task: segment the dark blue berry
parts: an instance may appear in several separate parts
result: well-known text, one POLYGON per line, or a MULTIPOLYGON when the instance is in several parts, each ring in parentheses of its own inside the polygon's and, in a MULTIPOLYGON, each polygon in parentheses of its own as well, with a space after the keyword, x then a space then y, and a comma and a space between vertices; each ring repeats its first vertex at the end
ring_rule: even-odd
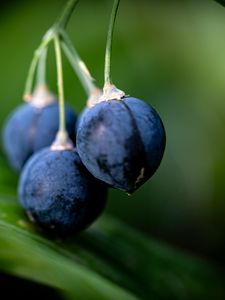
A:
POLYGON ((155 110, 149 105, 141 100, 130 97, 126 97, 121 100, 113 100, 103 101, 88 110, 83 116, 77 132, 77 149, 82 161, 86 167, 92 174, 92 175, 113 187, 132 193, 147 180, 152 176, 160 164, 165 148, 165 131, 161 119, 155 110))
POLYGON ((25 165, 20 177, 19 188, 19 194, 20 202, 27 213, 31 220, 35 221, 41 227, 58 235, 64 235, 77 232, 84 229, 94 221, 104 209, 106 201, 106 188, 89 173, 83 165, 76 150, 51 150, 51 148, 45 148, 32 156, 25 165))
MULTIPOLYGON (((20 171, 26 161, 32 154, 41 149, 50 145, 54 140, 59 127, 59 111, 58 102, 54 101, 52 104, 39 108, 32 104, 24 104, 17 108, 11 115, 6 122, 3 132, 3 143, 6 155, 11 165, 15 170, 20 171)), ((75 136, 74 129, 76 122, 76 116, 72 109, 66 105, 65 110, 66 128, 71 139, 75 144, 75 136)))

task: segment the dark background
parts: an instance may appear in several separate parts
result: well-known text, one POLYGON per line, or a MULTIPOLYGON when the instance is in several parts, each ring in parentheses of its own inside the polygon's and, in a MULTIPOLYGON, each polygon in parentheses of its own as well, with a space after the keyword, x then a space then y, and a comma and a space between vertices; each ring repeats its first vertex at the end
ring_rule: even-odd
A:
MULTIPOLYGON (((119 191, 111 191, 107 208, 107 212, 120 218, 142 231, 188 252, 223 263, 223 254, 225 250, 225 114, 225 9, 213 0, 195 1, 133 1, 123 0, 121 4, 115 30, 112 70, 113 79, 116 85, 128 94, 142 99, 152 104, 162 117, 167 133, 167 146, 163 161, 155 176, 131 197, 119 191)), ((66 2, 61 0, 17 1, 0 1, 0 127, 12 109, 21 104, 24 85, 30 61, 34 50, 38 45, 43 34, 52 24, 66 2)), ((103 84, 104 51, 108 20, 112 1, 81 1, 68 26, 68 31, 80 54, 89 67, 99 86, 103 84)), ((65 96, 78 113, 85 105, 86 97, 77 79, 68 63, 64 61, 65 96)), ((56 92, 56 78, 54 55, 51 48, 48 63, 48 77, 50 88, 56 92)), ((16 175, 12 175, 12 185, 16 186, 16 175)))

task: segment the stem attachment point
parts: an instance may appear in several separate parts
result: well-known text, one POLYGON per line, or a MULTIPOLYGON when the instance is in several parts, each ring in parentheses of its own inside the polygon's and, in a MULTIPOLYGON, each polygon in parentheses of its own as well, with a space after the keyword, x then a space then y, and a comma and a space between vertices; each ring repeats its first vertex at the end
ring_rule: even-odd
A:
POLYGON ((74 149, 74 146, 72 142, 68 136, 67 132, 65 131, 58 131, 57 135, 56 136, 55 140, 52 144, 50 148, 53 151, 57 151, 70 150, 74 149))
POLYGON ((122 100, 125 96, 125 92, 119 89, 113 84, 105 84, 103 90, 103 94, 101 98, 100 99, 100 103, 101 101, 116 100, 122 100))
POLYGON ((30 99, 30 104, 36 107, 36 108, 40 108, 40 109, 52 104, 55 103, 56 99, 56 96, 52 93, 49 91, 48 87, 44 84, 39 84, 35 89, 35 90, 30 99))

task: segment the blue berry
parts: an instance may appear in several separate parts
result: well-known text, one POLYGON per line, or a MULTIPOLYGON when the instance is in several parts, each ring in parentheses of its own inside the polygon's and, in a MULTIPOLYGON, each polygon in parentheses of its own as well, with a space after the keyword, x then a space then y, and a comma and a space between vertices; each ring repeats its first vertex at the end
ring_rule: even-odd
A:
POLYGON ((19 185, 19 194, 20 202, 23 207, 32 221, 34 221, 41 227, 49 231, 61 236, 77 232, 84 229, 94 221, 101 213, 105 207, 106 199, 106 188, 89 173, 83 165, 76 150, 74 148, 70 150, 53 150, 50 148, 45 148, 33 155, 26 164, 21 174, 19 185))
POLYGON ((115 188, 131 193, 138 188, 153 175, 159 166, 162 159, 165 147, 165 131, 161 120, 157 112, 149 105, 141 100, 130 97, 126 97, 120 100, 109 100, 100 102, 86 112, 83 116, 77 132, 77 149, 82 161, 91 174, 100 180, 115 188))
MULTIPOLYGON (((59 113, 58 102, 54 100, 54 102, 43 107, 37 107, 31 103, 22 105, 13 112, 6 122, 3 133, 3 143, 6 155, 11 165, 15 170, 20 171, 26 161, 32 154, 41 149, 50 145, 54 140, 59 127, 59 113)), ((71 139, 75 144, 75 136, 74 129, 76 122, 76 116, 72 109, 66 105, 65 110, 66 128, 71 139)))

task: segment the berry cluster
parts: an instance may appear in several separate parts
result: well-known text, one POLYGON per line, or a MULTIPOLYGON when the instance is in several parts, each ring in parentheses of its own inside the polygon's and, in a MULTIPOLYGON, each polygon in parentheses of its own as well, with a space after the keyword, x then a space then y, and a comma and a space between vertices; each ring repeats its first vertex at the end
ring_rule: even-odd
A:
POLYGON ((113 84, 110 77, 110 65, 113 30, 119 1, 115 0, 109 26, 105 62, 105 83, 102 91, 96 87, 86 67, 79 57, 68 36, 64 30, 71 13, 78 1, 70 0, 64 12, 57 22, 48 30, 34 56, 28 75, 25 93, 25 98, 28 102, 14 111, 7 121, 3 133, 5 152, 12 167, 21 173, 18 190, 20 202, 30 219, 46 230, 61 235, 77 232, 84 229, 98 217, 105 207, 108 186, 116 188, 131 194, 136 190, 154 174, 161 162, 165 147, 165 131, 161 120, 157 112, 148 104, 134 97, 126 96, 124 92, 116 88, 113 84), (81 80, 88 94, 87 106, 78 118, 70 106, 64 106, 63 76, 62 72, 61 49, 63 49, 72 66, 81 80), (58 82, 59 105, 55 96, 48 90, 45 80, 45 62, 48 45, 53 40, 55 47, 58 82), (37 85, 32 93, 33 79, 37 66, 37 85))

